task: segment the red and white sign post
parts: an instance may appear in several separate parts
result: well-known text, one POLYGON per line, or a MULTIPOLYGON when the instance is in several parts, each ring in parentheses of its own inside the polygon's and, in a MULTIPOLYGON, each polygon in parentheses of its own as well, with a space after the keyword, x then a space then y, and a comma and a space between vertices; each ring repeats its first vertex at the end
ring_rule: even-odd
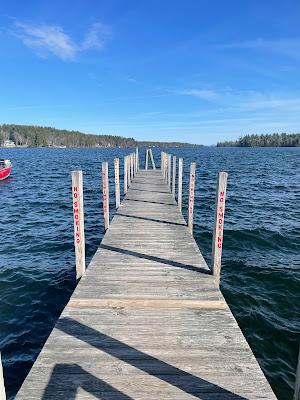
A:
POLYGON ((196 163, 194 162, 193 161, 190 165, 190 176, 189 193, 189 197, 188 216, 188 227, 191 233, 193 233, 193 219, 194 199, 195 181, 196 163))
POLYGON ((109 195, 108 176, 108 162, 102 162, 102 184, 103 202, 103 206, 104 222, 105 230, 107 230, 109 226, 109 195))
POLYGON ((116 204, 116 208, 117 210, 120 206, 120 188, 119 171, 119 158, 115 158, 117 159, 114 159, 114 166, 115 184, 115 190, 116 204))
POLYGON ((172 193, 175 198, 176 179, 176 164, 177 166, 176 160, 176 156, 173 156, 173 162, 172 179, 172 193))
POLYGON ((85 260, 85 244, 84 221, 83 194, 83 178, 82 171, 72 171, 72 189, 73 209, 74 231, 74 239, 76 262, 76 280, 80 279, 85 272, 86 267, 85 260))
POLYGON ((182 209, 182 184, 183 166, 183 159, 181 158, 179 158, 178 163, 178 198, 177 196, 178 207, 181 213, 182 209))
POLYGON ((215 207, 215 218, 213 235, 212 250, 212 271, 215 278, 219 285, 220 280, 221 264, 222 249, 223 241, 223 233, 224 221, 225 207, 226 191, 228 174, 225 172, 218 172, 217 183, 216 200, 215 207))
POLYGON ((168 177, 168 154, 166 153, 164 153, 164 175, 166 183, 167 183, 168 177))

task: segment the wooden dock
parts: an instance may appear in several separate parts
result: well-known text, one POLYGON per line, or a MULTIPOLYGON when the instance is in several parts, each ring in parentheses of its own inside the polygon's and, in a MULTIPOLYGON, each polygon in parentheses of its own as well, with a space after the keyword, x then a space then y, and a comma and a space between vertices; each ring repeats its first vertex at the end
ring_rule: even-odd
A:
POLYGON ((51 399, 55 400, 92 399, 180 400, 191 399, 216 400, 257 400, 276 399, 249 346, 246 341, 180 212, 168 185, 159 170, 140 170, 136 175, 122 203, 112 221, 98 249, 16 397, 17 400, 51 399))

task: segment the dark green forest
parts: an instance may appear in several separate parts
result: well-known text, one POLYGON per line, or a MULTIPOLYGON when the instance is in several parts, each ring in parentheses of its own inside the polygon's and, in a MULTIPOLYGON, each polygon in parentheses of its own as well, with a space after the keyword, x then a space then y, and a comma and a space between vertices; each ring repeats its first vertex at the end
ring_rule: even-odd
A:
POLYGON ((17 146, 40 147, 55 147, 59 146, 74 147, 94 147, 98 146, 105 147, 131 147, 136 145, 138 143, 132 138, 127 138, 111 135, 101 135, 85 134, 78 131, 61 130, 50 127, 32 126, 22 125, 4 124, 0 126, 0 144, 2 145, 5 140, 13 140, 17 146))
POLYGON ((62 130, 50 127, 8 124, 0 125, 0 146, 3 146, 4 140, 12 140, 17 146, 32 147, 57 147, 61 146, 72 147, 134 147, 138 145, 145 147, 147 146, 174 147, 186 147, 197 146, 192 144, 174 142, 170 143, 156 142, 138 142, 133 138, 127 138, 119 136, 109 135, 101 135, 87 134, 77 131, 62 130))
POLYGON ((234 141, 230 141, 218 142, 217 147, 300 147, 300 133, 292 134, 280 133, 275 133, 273 134, 263 134, 259 135, 255 134, 242 136, 238 140, 234 141))

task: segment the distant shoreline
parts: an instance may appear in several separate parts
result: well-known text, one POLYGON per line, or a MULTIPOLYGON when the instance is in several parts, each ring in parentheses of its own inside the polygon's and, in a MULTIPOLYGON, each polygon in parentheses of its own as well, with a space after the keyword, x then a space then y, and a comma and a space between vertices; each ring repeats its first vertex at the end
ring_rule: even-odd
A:
POLYGON ((245 147, 249 148, 260 147, 264 148, 269 147, 300 147, 300 133, 289 134, 283 133, 280 134, 276 133, 273 134, 263 134, 259 135, 255 134, 249 135, 245 135, 241 137, 235 141, 229 141, 219 142, 216 147, 245 147))
POLYGON ((0 145, 6 148, 23 147, 27 147, 32 148, 36 147, 59 148, 71 148, 91 147, 108 148, 121 148, 141 146, 150 147, 199 147, 202 145, 179 142, 137 141, 132 136, 131 138, 114 135, 100 134, 87 134, 82 132, 58 129, 51 127, 46 127, 26 125, 4 124, 0 126, 0 145))

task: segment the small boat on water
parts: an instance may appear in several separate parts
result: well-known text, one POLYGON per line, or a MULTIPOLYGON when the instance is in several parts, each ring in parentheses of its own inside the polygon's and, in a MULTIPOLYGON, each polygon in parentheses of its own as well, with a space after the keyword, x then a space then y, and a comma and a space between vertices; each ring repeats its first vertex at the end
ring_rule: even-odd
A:
POLYGON ((10 160, 0 160, 0 180, 2 180, 6 179, 10 175, 12 167, 12 164, 10 160))

